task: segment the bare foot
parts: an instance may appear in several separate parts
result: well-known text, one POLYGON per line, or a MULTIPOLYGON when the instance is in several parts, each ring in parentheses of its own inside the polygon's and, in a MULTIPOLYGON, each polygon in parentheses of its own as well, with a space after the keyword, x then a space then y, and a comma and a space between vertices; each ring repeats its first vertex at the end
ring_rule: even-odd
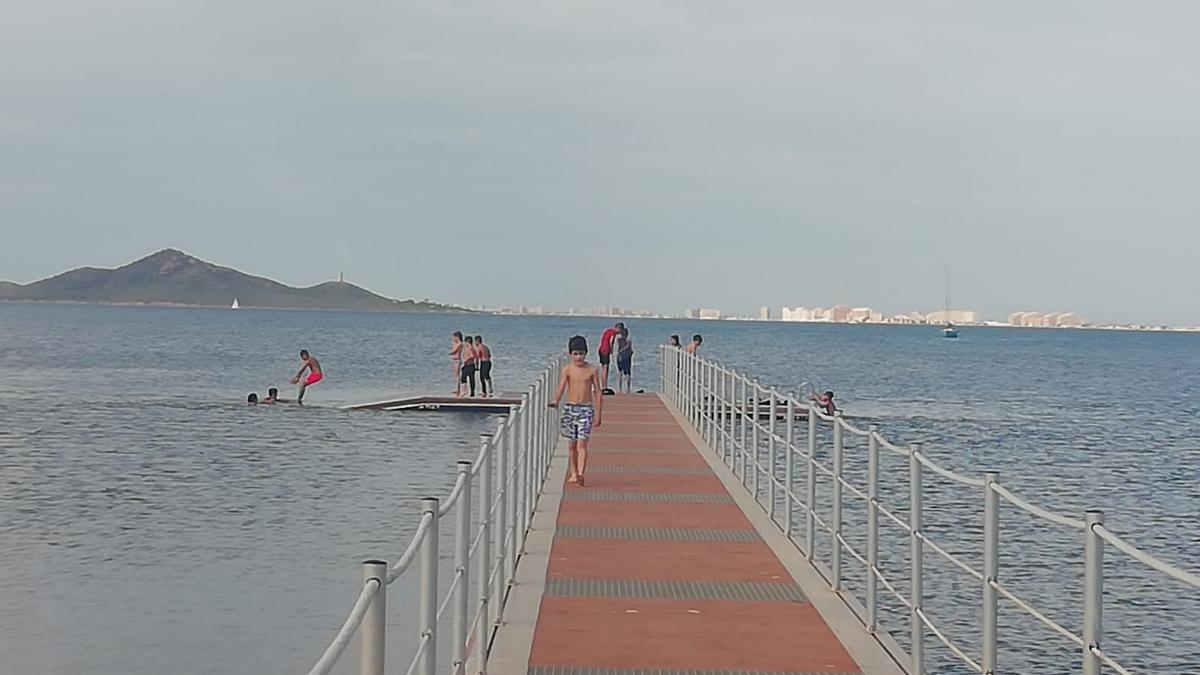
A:
POLYGON ((583 475, 579 475, 577 478, 577 482, 580 487, 584 487, 585 485, 585 479, 583 475))
POLYGON ((568 477, 567 482, 570 484, 575 484, 580 482, 579 476, 572 474, 568 477))

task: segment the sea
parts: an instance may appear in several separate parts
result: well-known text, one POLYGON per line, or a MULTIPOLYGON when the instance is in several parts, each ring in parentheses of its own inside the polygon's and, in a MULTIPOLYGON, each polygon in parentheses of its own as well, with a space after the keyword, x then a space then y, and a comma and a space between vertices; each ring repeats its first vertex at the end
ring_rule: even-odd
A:
MULTIPOLYGON (((420 497, 446 494, 459 459, 470 459, 499 418, 479 413, 344 411, 338 406, 415 393, 451 393, 450 333, 483 334, 495 353, 494 377, 499 390, 521 392, 576 333, 594 342, 611 321, 603 318, 417 314, 0 303, 0 674, 129 675, 307 672, 344 618, 360 586, 360 561, 374 556, 394 561, 414 531, 420 497), (302 347, 320 359, 327 377, 306 396, 306 406, 248 407, 245 395, 275 386, 290 397, 302 347)), ((1014 492, 1046 508, 1081 518, 1085 508, 1103 508, 1108 526, 1146 550, 1194 572, 1200 563, 1200 334, 964 327, 959 340, 945 340, 937 327, 873 326, 627 319, 635 345, 634 388, 658 389, 659 347, 671 335, 703 334, 702 353, 783 390, 831 389, 856 424, 875 424, 896 444, 916 442, 945 467, 974 476, 993 469, 1014 492)), ((1200 592, 1156 575, 1110 549, 1106 558, 1105 650, 1140 673, 1200 673, 1200 592)), ((1079 628, 1082 538, 1005 507, 1001 517, 1001 581, 1073 631, 1079 628)), ((1078 658, 1071 646, 1002 600, 1001 671, 1017 673, 1078 673, 1078 658)), ((978 655, 979 584, 948 564, 929 561, 927 587, 929 615, 970 654, 978 655)), ((927 477, 926 530, 947 549, 978 564, 981 495, 927 477)), ((411 647, 412 593, 406 586, 390 597, 389 651, 395 657, 411 647)), ((905 576, 903 536, 882 538, 884 567, 899 584, 905 576)), ((900 457, 883 466, 885 502, 907 490, 908 469, 900 457)), ((932 635, 928 643, 930 673, 967 673, 932 635)), ((907 645, 907 613, 891 600, 883 606, 885 626, 907 645)), ((847 508, 848 538, 860 542, 862 512, 847 508)), ((847 439, 848 472, 864 457, 862 445, 847 439)), ((848 585, 862 586, 849 560, 848 585)), ((352 653, 338 672, 354 672, 352 653)))

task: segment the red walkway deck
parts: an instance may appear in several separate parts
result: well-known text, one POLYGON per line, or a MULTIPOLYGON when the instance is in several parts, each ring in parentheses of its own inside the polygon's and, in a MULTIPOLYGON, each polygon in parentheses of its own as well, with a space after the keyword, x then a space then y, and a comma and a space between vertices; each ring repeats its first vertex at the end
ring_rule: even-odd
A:
POLYGON ((565 485, 529 661, 530 675, 665 675, 682 670, 789 673, 857 673, 861 671, 803 594, 785 568, 738 507, 666 407, 654 395, 606 397, 604 424, 593 436, 585 486, 565 485))

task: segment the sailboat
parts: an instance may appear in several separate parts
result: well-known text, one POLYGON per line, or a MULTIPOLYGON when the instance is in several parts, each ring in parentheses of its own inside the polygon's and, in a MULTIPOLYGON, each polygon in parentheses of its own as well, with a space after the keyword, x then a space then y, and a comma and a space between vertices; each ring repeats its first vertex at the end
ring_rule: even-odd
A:
POLYGON ((235 310, 239 309, 239 303, 237 298, 235 297, 232 303, 231 308, 231 309, 235 310))
POLYGON ((947 264, 945 271, 945 280, 944 284, 945 296, 944 301, 945 317, 947 321, 946 325, 943 329, 942 334, 944 338, 953 339, 958 339, 958 332, 955 326, 949 320, 949 293, 950 281, 949 268, 947 264))

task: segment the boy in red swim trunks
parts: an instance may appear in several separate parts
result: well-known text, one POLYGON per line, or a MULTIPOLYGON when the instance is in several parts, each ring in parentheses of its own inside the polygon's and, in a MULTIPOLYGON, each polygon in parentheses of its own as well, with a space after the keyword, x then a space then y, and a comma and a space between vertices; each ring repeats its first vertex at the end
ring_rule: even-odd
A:
POLYGON ((308 351, 302 349, 299 353, 304 365, 291 380, 292 384, 297 384, 301 382, 301 377, 306 369, 310 371, 308 375, 300 386, 297 401, 301 406, 307 387, 315 384, 323 379, 323 374, 320 363, 316 358, 311 356, 308 351))

